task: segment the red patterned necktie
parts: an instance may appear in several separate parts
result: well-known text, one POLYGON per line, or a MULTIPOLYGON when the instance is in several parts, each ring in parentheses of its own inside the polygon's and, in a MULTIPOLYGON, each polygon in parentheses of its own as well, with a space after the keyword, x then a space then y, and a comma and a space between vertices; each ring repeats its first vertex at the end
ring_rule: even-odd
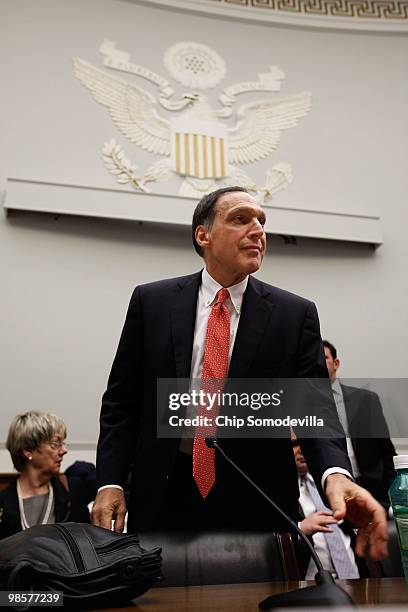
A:
MULTIPOLYGON (((228 289, 220 289, 217 294, 208 319, 204 357, 203 363, 201 389, 208 393, 216 393, 222 390, 223 384, 222 379, 226 378, 228 371, 228 365, 230 334, 230 316, 224 301, 230 296, 228 289)), ((215 449, 206 447, 205 437, 214 436, 216 432, 215 419, 218 413, 218 406, 214 403, 213 410, 207 411, 205 402, 198 408, 198 416, 210 416, 213 420, 213 427, 197 428, 193 446, 193 476, 201 495, 205 499, 215 482, 215 449)))

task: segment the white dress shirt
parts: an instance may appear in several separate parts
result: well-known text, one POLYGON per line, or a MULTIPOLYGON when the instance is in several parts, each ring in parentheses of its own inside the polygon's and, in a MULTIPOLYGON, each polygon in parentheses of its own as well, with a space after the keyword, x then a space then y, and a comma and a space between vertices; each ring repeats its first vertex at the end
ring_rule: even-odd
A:
MULTIPOLYGON (((319 557, 324 568, 334 573, 335 572, 328 547, 323 532, 318 532, 312 536, 315 550, 319 557)), ((305 483, 304 479, 299 478, 299 488, 300 492, 299 503, 305 516, 306 517, 315 512, 316 512, 316 508, 305 483)), ((358 571, 353 550, 352 551, 350 536, 346 535, 341 529, 340 531, 343 541, 351 562, 357 571, 358 571)), ((317 570, 316 564, 311 557, 305 577, 306 580, 313 580, 317 570)))

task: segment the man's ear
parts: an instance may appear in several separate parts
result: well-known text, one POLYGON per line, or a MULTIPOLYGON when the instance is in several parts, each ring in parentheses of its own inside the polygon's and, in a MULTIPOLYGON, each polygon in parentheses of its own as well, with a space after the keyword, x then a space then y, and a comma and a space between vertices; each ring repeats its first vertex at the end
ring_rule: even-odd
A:
POLYGON ((195 233, 195 238, 197 242, 201 248, 205 249, 209 242, 209 240, 210 230, 206 227, 202 225, 200 225, 196 228, 195 233))
POLYGON ((333 360, 333 362, 336 372, 340 366, 340 362, 339 358, 337 358, 333 360))

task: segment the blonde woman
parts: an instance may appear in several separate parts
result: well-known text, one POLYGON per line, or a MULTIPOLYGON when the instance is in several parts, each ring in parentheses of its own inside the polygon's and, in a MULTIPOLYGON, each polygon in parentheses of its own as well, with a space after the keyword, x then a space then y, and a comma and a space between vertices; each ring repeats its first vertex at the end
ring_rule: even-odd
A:
POLYGON ((53 414, 31 411, 15 417, 10 426, 6 444, 15 468, 19 473, 19 478, 0 494, 0 539, 35 525, 66 521, 89 522, 87 504, 93 496, 88 494, 84 481, 78 478, 67 478, 60 474, 61 463, 68 450, 65 440, 66 436, 66 427, 62 419, 53 414))

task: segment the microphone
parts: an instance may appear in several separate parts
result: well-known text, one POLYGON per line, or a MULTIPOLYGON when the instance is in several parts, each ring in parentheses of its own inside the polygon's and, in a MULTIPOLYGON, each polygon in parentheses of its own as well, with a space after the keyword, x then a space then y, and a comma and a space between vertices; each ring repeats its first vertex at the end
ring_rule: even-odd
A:
POLYGON ((205 437, 207 447, 216 449, 232 467, 240 473, 242 477, 266 499, 269 503, 285 520, 296 532, 309 551, 318 569, 315 578, 316 585, 299 589, 292 591, 270 596, 260 602, 258 608, 265 611, 276 608, 318 606, 322 607, 341 606, 349 606, 356 607, 350 596, 336 584, 330 571, 324 569, 320 560, 312 544, 295 522, 238 466, 224 451, 215 437, 205 437))

